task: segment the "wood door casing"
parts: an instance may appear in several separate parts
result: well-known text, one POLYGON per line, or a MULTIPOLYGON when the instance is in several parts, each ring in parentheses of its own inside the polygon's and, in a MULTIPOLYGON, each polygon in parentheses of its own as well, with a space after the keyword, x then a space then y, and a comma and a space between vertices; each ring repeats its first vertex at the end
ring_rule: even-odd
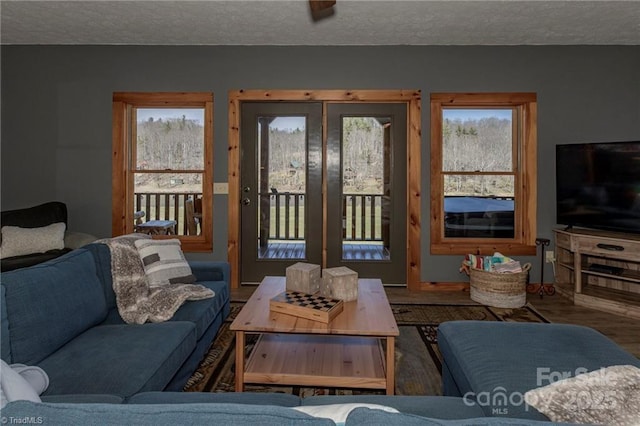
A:
POLYGON ((421 248, 420 244, 421 224, 421 92, 417 90, 256 90, 235 90, 229 92, 228 127, 229 131, 228 160, 228 233, 227 258, 231 268, 231 288, 239 288, 240 282, 240 206, 241 199, 240 176, 240 107, 242 102, 261 101, 302 101, 361 102, 406 103, 408 107, 407 185, 407 256, 406 260, 407 286, 409 290, 435 290, 439 289, 434 283, 420 283, 421 248))

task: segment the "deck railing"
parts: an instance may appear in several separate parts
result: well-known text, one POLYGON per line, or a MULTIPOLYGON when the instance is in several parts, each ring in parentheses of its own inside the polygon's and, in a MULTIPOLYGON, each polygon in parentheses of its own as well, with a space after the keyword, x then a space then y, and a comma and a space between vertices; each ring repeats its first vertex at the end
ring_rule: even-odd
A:
MULTIPOLYGON (((304 193, 284 192, 280 193, 259 193, 263 212, 260 227, 260 240, 265 243, 269 240, 302 241, 305 239, 305 204, 306 198, 304 193)), ((379 194, 343 194, 342 198, 343 218, 343 241, 389 241, 385 236, 385 227, 388 227, 388 219, 385 219, 383 204, 385 197, 379 194)), ((176 232, 180 235, 188 235, 186 216, 186 200, 201 197, 202 193, 189 192, 169 193, 135 192, 135 211, 145 211, 143 221, 156 220, 173 220, 177 221, 176 232)))
POLYGON ((380 194, 343 194, 342 204, 343 218, 343 240, 348 241, 386 241, 385 234, 385 229, 388 225, 388 218, 382 203, 389 197, 384 197, 380 194))
MULTIPOLYGON (((282 192, 280 193, 260 193, 260 233, 259 238, 263 247, 270 240, 301 241, 305 239, 305 193, 282 192)), ((385 237, 385 224, 388 228, 388 221, 383 214, 383 207, 384 197, 380 194, 343 194, 342 198, 343 220, 343 241, 388 241, 385 237)))
POLYGON ((142 221, 159 220, 173 220, 177 221, 176 230, 177 235, 188 235, 186 216, 185 218, 186 206, 186 202, 189 198, 194 199, 202 197, 202 193, 191 192, 169 193, 159 193, 137 192, 134 194, 135 200, 135 211, 143 211, 145 215, 142 221))
POLYGON ((260 232, 259 239, 263 248, 271 240, 303 241, 305 238, 305 217, 304 213, 306 197, 304 193, 296 193, 290 192, 272 193, 259 193, 260 205, 260 232))

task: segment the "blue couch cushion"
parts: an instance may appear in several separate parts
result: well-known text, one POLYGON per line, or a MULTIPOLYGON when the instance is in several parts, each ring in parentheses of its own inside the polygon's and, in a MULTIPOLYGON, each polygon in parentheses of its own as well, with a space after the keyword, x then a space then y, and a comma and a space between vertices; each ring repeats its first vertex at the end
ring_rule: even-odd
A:
POLYGON ((194 275, 196 276, 197 282, 212 281, 224 281, 228 283, 230 282, 230 267, 229 263, 221 261, 203 261, 189 260, 189 264, 194 275))
POLYGON ((111 256, 109 247, 105 244, 101 243, 92 243, 83 247, 92 253, 96 268, 96 273, 102 285, 107 308, 108 310, 117 309, 116 298, 113 288, 113 283, 111 271, 111 256))
POLYGON ((10 341, 9 328, 6 305, 5 294, 5 289, 4 285, 0 285, 0 358, 9 364, 13 363, 12 362, 11 358, 10 341))
POLYGON ((524 402, 524 392, 546 385, 561 378, 613 365, 626 364, 640 366, 640 359, 626 352, 611 340, 595 330, 581 326, 560 324, 470 321, 443 322, 438 329, 438 344, 449 374, 455 382, 463 397, 477 401, 487 416, 504 416, 547 420, 547 418, 524 402))
POLYGON ((164 389, 167 391, 182 391, 191 376, 203 360, 207 353, 225 318, 229 317, 230 305, 228 302, 219 312, 209 327, 198 341, 194 350, 187 361, 183 365, 178 373, 174 377, 169 385, 164 389))
POLYGON ((107 312, 102 287, 96 275, 95 265, 91 254, 85 250, 79 249, 53 260, 31 267, 3 273, 1 278, 6 290, 6 304, 11 346, 12 363, 36 364, 84 331, 104 320, 107 312))
MULTIPOLYGON (((196 330, 196 336, 198 340, 200 339, 211 324, 216 316, 222 311, 224 306, 229 301, 229 294, 228 283, 217 281, 215 282, 197 282, 196 284, 205 286, 215 292, 214 298, 192 301, 187 301, 180 307, 169 321, 186 321, 194 323, 196 330)), ((117 308, 112 308, 108 314, 103 324, 126 324, 118 312, 117 308)))
POLYGON ((302 405, 323 405, 353 403, 360 403, 375 404, 392 407, 405 414, 412 414, 430 418, 445 419, 461 419, 479 417, 485 416, 482 410, 474 401, 470 400, 466 401, 458 397, 433 396, 371 395, 329 395, 327 396, 313 396, 302 399, 302 405))
POLYGON ((290 394, 270 392, 242 392, 238 393, 234 392, 222 393, 196 392, 144 392, 135 395, 128 399, 127 403, 134 404, 162 404, 179 403, 183 404, 188 403, 225 403, 242 404, 271 405, 289 407, 299 406, 301 402, 300 397, 290 394))
POLYGON ((135 405, 131 404, 58 404, 36 403, 25 401, 17 401, 8 404, 3 410, 2 415, 8 419, 34 418, 43 419, 46 425, 86 425, 90 426, 119 425, 153 426, 164 425, 222 425, 273 426, 294 425, 309 426, 313 425, 326 426, 335 425, 332 421, 309 416, 287 407, 263 405, 229 404, 214 404, 210 403, 190 404, 135 405))
POLYGON ((63 395, 42 395, 41 398, 42 402, 49 403, 84 403, 82 404, 91 403, 98 403, 121 404, 125 402, 125 399, 117 395, 103 394, 67 394, 63 395))
POLYGON ((223 281, 206 281, 195 283, 204 286, 214 291, 215 295, 213 299, 206 299, 194 301, 189 301, 182 305, 178 311, 174 315, 171 321, 186 321, 193 322, 196 327, 196 335, 199 340, 217 315, 222 311, 224 306, 229 300, 229 291, 228 284, 223 281))
POLYGON ((38 364, 49 375, 50 383, 45 394, 112 394, 124 397, 129 397, 139 392, 163 390, 180 367, 189 356, 196 344, 194 324, 186 322, 166 322, 138 325, 104 325, 91 328, 38 364))

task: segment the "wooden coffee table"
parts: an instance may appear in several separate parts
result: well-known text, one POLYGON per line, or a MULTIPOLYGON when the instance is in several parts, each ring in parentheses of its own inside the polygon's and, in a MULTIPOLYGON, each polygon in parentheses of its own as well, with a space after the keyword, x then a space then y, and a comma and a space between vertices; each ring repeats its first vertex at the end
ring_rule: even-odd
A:
POLYGON ((285 277, 266 277, 247 302, 230 327, 236 334, 236 391, 242 392, 245 383, 383 389, 390 395, 394 393, 395 373, 394 369, 395 337, 400 334, 380 279, 359 279, 359 300, 345 303, 343 311, 328 324, 281 313, 270 312, 268 300, 285 290, 285 277), (245 356, 245 334, 260 334, 257 342, 249 357, 245 356))

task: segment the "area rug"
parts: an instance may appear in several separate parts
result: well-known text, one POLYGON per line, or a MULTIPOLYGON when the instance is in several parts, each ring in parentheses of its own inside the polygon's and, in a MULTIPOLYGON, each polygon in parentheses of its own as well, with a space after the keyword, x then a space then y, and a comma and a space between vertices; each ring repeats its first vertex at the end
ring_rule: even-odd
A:
MULTIPOLYGON (((505 321, 530 322, 549 322, 529 304, 521 308, 511 309, 498 308, 476 305, 391 304, 401 334, 396 340, 396 395, 441 395, 441 357, 437 342, 437 327, 442 322, 456 320, 505 321)), ((230 315, 222 326, 203 361, 184 387, 184 391, 215 392, 233 392, 235 384, 235 334, 228 327, 243 306, 243 302, 232 302, 230 315)), ((303 397, 315 395, 337 395, 382 394, 382 391, 364 389, 318 388, 295 386, 261 385, 245 385, 245 390, 252 392, 274 392, 294 394, 303 397)), ((247 334, 246 353, 249 354, 255 342, 247 334)))

